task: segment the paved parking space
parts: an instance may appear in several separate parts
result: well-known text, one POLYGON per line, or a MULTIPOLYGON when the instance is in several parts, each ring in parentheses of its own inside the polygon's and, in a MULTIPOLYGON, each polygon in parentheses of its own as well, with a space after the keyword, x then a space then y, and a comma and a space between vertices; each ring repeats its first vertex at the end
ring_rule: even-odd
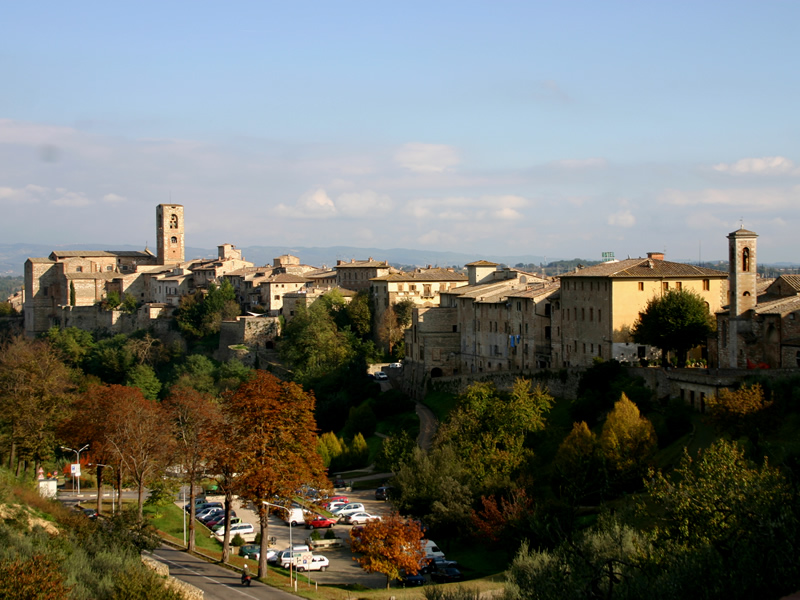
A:
MULTIPOLYGON (((344 543, 343 547, 338 548, 314 550, 314 554, 324 554, 330 561, 330 567, 324 572, 313 572, 308 575, 320 584, 339 584, 358 583, 366 587, 375 588, 385 588, 386 581, 383 575, 366 573, 354 559, 349 547, 351 525, 340 523, 331 528, 344 543)), ((375 500, 375 489, 350 492, 341 492, 341 495, 347 495, 350 501, 363 503, 367 512, 385 517, 391 513, 391 503, 375 500)), ((275 544, 270 546, 278 551, 290 546, 290 527, 275 514, 269 516, 268 537, 275 538, 275 544)), ((256 511, 239 500, 235 500, 233 508, 242 520, 253 524, 257 531, 260 525, 256 511)), ((301 527, 291 527, 292 544, 307 543, 312 530, 301 527)), ((326 529, 319 532, 324 536, 326 529)), ((184 503, 177 503, 182 507, 184 503)))

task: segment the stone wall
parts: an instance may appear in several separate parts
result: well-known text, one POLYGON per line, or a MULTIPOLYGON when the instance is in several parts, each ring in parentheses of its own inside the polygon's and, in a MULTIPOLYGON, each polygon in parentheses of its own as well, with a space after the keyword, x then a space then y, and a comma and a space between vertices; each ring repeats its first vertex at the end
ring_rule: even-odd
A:
POLYGON ((234 358, 252 367, 259 350, 271 349, 280 333, 280 320, 276 317, 264 317, 240 316, 234 321, 225 321, 221 323, 219 344, 217 354, 217 359, 223 361, 234 358))
POLYGON ((149 556, 142 555, 142 560, 143 564, 154 571, 159 575, 166 578, 166 587, 174 590, 182 596, 186 600, 203 600, 204 596, 204 592, 200 589, 190 584, 177 579, 169 575, 169 566, 149 556))

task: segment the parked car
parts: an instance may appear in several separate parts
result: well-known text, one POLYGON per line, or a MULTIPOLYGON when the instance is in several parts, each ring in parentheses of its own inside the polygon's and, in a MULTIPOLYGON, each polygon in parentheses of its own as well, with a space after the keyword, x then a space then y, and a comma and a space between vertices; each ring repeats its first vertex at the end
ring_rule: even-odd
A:
POLYGON ((336 501, 332 501, 322 506, 330 512, 334 511, 345 506, 349 502, 336 501))
MULTIPOLYGON (((230 539, 232 539, 238 534, 246 541, 254 541, 256 534, 255 529, 253 525, 249 523, 237 523, 230 526, 230 539)), ((219 541, 223 541, 227 527, 223 527, 212 535, 219 541)))
POLYGON ((328 567, 330 563, 328 558, 322 555, 312 555, 310 562, 296 564, 296 570, 300 572, 308 570, 309 571, 325 571, 328 567))
MULTIPOLYGON (((200 512, 206 509, 211 508, 218 507, 222 508, 223 504, 220 502, 201 502, 203 503, 196 504, 195 511, 196 516, 200 512)), ((185 507, 188 513, 191 506, 187 504, 185 507)))
POLYGON ((374 375, 375 380, 381 381, 386 380, 388 380, 388 376, 385 372, 381 371, 377 371, 374 375))
POLYGON ((407 574, 401 574, 397 581, 401 586, 406 587, 418 587, 423 586, 427 583, 426 579, 423 575, 418 573, 413 575, 407 574))
MULTIPOLYGON (((206 503, 207 503, 207 501, 205 497, 196 497, 195 500, 195 505, 196 511, 199 506, 200 506, 206 503)), ((186 503, 184 507, 185 512, 190 512, 191 504, 192 503, 186 503)))
POLYGON ((196 519, 201 522, 204 523, 216 517, 224 516, 224 509, 220 508, 212 508, 204 511, 196 515, 196 519))
POLYGON ((391 486, 382 486, 376 489, 375 496, 376 500, 387 501, 389 498, 391 486))
POLYGON ((361 503, 349 503, 332 511, 332 516, 338 520, 342 520, 349 515, 357 512, 361 512, 365 511, 365 506, 361 503))
POLYGON ((307 522, 305 526, 309 529, 328 528, 333 527, 336 523, 335 519, 328 518, 321 515, 316 515, 315 518, 307 522))
POLYGON ((95 520, 98 518, 98 514, 96 509, 90 508, 83 508, 82 511, 85 516, 90 520, 95 520))
POLYGON ((308 545, 294 545, 292 549, 286 549, 277 553, 274 562, 283 568, 288 568, 291 562, 295 560, 298 555, 310 553, 310 549, 308 545))
POLYGON ((345 480, 340 477, 336 477, 338 478, 334 479, 333 484, 334 488, 340 488, 347 487, 345 480))
POLYGON ((376 521, 380 521, 381 517, 377 515, 370 514, 365 512, 358 512, 347 515, 345 518, 346 522, 352 525, 362 525, 366 523, 376 521))
POLYGON ((461 581, 463 577, 460 571, 453 567, 447 567, 441 570, 435 570, 431 572, 431 579, 437 583, 447 583, 461 581))
MULTIPOLYGON (((239 548, 239 555, 246 559, 259 561, 260 555, 260 544, 245 544, 239 548)), ((267 561, 270 562, 271 557, 274 557, 277 553, 271 549, 267 551, 267 561)))
POLYGON ((402 368, 403 366, 404 365, 400 362, 393 362, 395 363, 390 363, 389 366, 391 368, 402 368))
MULTIPOLYGON (((224 518, 214 523, 213 522, 206 525, 214 532, 215 532, 222 528, 226 525, 224 518)), ((242 519, 238 517, 231 517, 231 524, 241 523, 242 519)))
POLYGON ((344 495, 337 495, 329 498, 327 500, 328 503, 335 502, 339 502, 348 503, 349 501, 348 497, 344 495))

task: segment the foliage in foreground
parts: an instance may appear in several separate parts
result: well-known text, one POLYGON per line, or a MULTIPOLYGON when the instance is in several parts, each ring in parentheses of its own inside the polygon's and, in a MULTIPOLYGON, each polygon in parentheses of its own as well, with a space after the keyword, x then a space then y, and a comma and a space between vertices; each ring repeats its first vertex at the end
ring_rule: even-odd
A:
POLYGON ((423 533, 419 521, 401 519, 398 513, 394 513, 382 521, 370 522, 360 528, 354 528, 351 534, 351 548, 354 553, 358 553, 362 555, 354 558, 367 572, 384 574, 387 578, 387 590, 392 581, 400 576, 403 571, 410 574, 416 574, 425 555, 420 543, 423 533))

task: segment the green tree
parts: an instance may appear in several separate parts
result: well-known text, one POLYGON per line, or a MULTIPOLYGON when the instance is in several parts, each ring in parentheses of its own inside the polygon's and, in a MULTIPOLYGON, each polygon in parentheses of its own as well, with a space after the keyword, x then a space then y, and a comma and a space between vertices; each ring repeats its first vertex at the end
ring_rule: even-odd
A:
POLYGON ((72 374, 60 359, 56 351, 43 340, 30 340, 19 337, 0 345, 0 426, 5 438, 9 468, 16 468, 18 473, 22 461, 32 461, 36 470, 42 461, 50 458, 56 445, 55 430, 58 423, 67 413, 73 390, 72 374))
POLYGON ((372 326, 372 314, 369 290, 361 290, 356 295, 345 307, 348 323, 354 333, 362 339, 366 340, 371 332, 372 326))
POLYGON ((574 505, 589 500, 597 501, 602 498, 607 486, 607 477, 604 458, 600 446, 600 441, 585 422, 573 423, 573 429, 564 439, 560 445, 553 463, 554 471, 554 485, 559 495, 574 505))
POLYGON ((744 385, 737 390, 722 389, 716 397, 709 398, 707 402, 707 411, 711 420, 717 428, 729 434, 735 438, 746 436, 753 442, 758 443, 759 432, 768 424, 769 417, 767 409, 773 406, 773 402, 766 400, 762 386, 758 383, 751 385, 744 385))
POLYGON ((219 332, 221 321, 233 319, 240 314, 240 308, 236 300, 236 293, 229 281, 225 280, 218 286, 213 283, 209 284, 208 291, 199 290, 193 294, 185 296, 181 299, 176 315, 176 321, 183 332, 195 338, 201 338, 219 332))
POLYGON ((73 281, 70 281, 69 290, 69 298, 70 306, 76 306, 76 292, 73 281))
POLYGON ((471 384, 459 399, 456 409, 452 412, 449 419, 437 432, 436 443, 449 445, 454 449, 472 474, 476 483, 488 487, 505 485, 512 473, 523 465, 532 455, 525 442, 528 435, 544 428, 546 415, 553 403, 553 398, 540 386, 533 387, 529 380, 517 379, 510 392, 500 393, 492 383, 478 382, 471 384))
POLYGON ((657 438, 651 422, 639 412, 638 408, 623 394, 605 421, 600 437, 600 446, 611 476, 617 484, 623 487, 640 484, 640 479, 651 461, 657 445, 657 438))
POLYGON ((417 445, 415 440, 411 438, 407 431, 403 430, 397 434, 383 439, 380 452, 376 458, 376 468, 381 471, 388 471, 396 473, 402 465, 410 459, 414 449, 417 445))
POLYGON ((95 345, 94 338, 90 332, 75 327, 61 328, 54 326, 49 329, 43 336, 60 355, 63 361, 72 366, 78 367, 82 365, 93 349, 95 345))
POLYGON ((135 366, 127 373, 125 385, 140 389, 145 398, 152 400, 156 400, 162 387, 161 383, 152 367, 145 364, 140 364, 135 366))
POLYGON ((672 351, 676 352, 679 367, 685 365, 688 352, 692 348, 705 344, 709 336, 715 329, 714 321, 704 300, 694 291, 679 289, 671 289, 661 296, 650 299, 634 324, 631 333, 636 343, 654 346, 662 350, 662 363, 667 364, 667 354, 672 351))
POLYGON ((399 513, 417 517, 427 524, 433 533, 439 533, 449 536, 455 536, 468 532, 471 521, 473 492, 471 487, 472 475, 465 467, 457 453, 449 445, 441 445, 427 453, 418 447, 414 449, 410 458, 400 468, 392 480, 394 489, 393 500, 399 513))

